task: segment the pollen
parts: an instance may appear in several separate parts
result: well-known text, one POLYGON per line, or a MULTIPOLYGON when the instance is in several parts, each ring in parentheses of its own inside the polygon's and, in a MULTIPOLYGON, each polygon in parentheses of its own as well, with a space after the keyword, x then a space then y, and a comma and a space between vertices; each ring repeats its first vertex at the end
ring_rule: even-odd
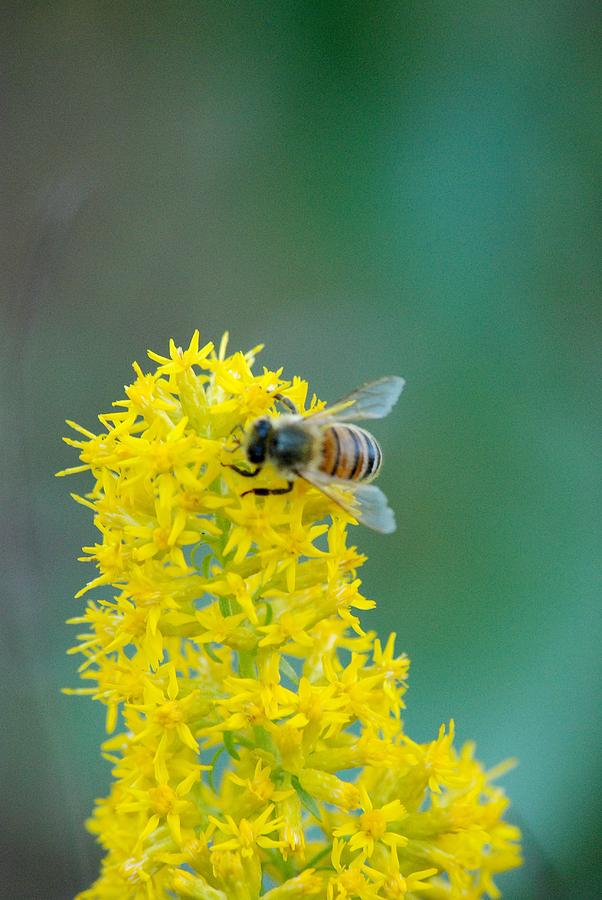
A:
POLYGON ((303 900, 380 900, 428 895, 443 900, 500 896, 494 878, 521 863, 519 830, 507 820, 509 800, 495 781, 505 764, 489 772, 475 759, 473 743, 457 748, 454 724, 434 723, 430 741, 413 741, 401 717, 409 672, 409 658, 395 651, 395 635, 379 639, 369 626, 374 600, 366 598, 360 575, 364 559, 350 515, 317 488, 297 479, 288 493, 252 495, 248 488, 283 489, 282 476, 268 463, 255 475, 244 456, 244 434, 258 417, 287 415, 284 396, 305 418, 325 407, 301 378, 284 376, 282 369, 254 371, 258 349, 230 352, 226 335, 216 348, 196 331, 186 346, 171 340, 165 353, 149 351, 150 365, 133 364, 133 380, 100 421, 98 433, 69 422, 75 434, 65 441, 78 455, 77 465, 57 473, 79 479, 74 499, 88 511, 98 531, 97 542, 83 548, 82 558, 94 570, 77 596, 75 653, 83 686, 67 690, 104 705, 108 737, 101 749, 113 772, 108 796, 98 799, 88 825, 105 854, 96 880, 77 900, 303 900))
POLYGON ((239 825, 240 843, 243 855, 251 855, 254 842, 254 834, 251 825, 244 819, 242 819, 239 825))
POLYGON ((387 822, 380 810, 371 810, 362 814, 359 818, 360 829, 367 834, 378 841, 385 833, 387 829, 387 822))
POLYGON ((170 545, 170 539, 171 529, 158 527, 153 530, 152 534, 154 543, 159 550, 166 550, 170 545))
POLYGON ((155 713, 155 717, 158 724, 164 728, 174 728, 184 720, 183 712, 181 705, 174 701, 171 701, 164 704, 157 709, 155 713))
POLYGON ((161 816, 165 816, 173 811, 177 797, 174 791, 167 785, 162 785, 149 791, 150 804, 153 811, 161 816))

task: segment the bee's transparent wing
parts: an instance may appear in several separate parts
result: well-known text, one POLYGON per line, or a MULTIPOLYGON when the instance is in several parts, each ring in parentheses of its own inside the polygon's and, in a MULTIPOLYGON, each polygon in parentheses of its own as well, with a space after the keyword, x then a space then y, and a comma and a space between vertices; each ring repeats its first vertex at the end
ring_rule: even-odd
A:
POLYGON ((368 528, 381 533, 388 534, 396 531, 396 523, 394 513, 388 504, 385 494, 377 487, 373 485, 354 485, 352 489, 348 482, 335 480, 320 473, 298 472, 299 476, 326 495, 327 497, 368 528), (349 499, 338 492, 337 487, 344 487, 351 496, 349 499))
POLYGON ((363 385, 336 403, 312 416, 313 420, 320 421, 334 420, 344 422, 348 422, 367 419, 378 419, 387 415, 397 401, 405 384, 405 380, 397 376, 387 376, 363 385))
POLYGON ((388 503, 386 495, 376 485, 360 485, 354 489, 354 504, 351 511, 355 515, 354 509, 358 508, 359 514, 358 519, 362 524, 380 533, 389 534, 396 530, 395 515, 388 503))

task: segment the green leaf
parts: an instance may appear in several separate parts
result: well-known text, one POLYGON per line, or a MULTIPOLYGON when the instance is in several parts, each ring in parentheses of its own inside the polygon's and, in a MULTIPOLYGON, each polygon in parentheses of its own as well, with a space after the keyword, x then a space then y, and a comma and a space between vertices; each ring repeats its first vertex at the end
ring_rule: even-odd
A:
POLYGON ((223 736, 224 744, 227 751, 232 758, 238 761, 241 759, 237 751, 234 743, 234 739, 232 733, 228 731, 224 731, 223 736))
POLYGON ((219 664, 222 662, 216 654, 212 648, 210 644, 206 643, 204 646, 205 651, 210 658, 215 662, 219 664))
POLYGON ((208 579, 210 576, 210 566, 211 562, 214 557, 211 553, 207 553, 205 557, 203 558, 202 563, 202 573, 205 579, 208 579))
POLYGON ((219 596, 219 607, 223 617, 228 617, 232 614, 231 609, 230 598, 223 596, 219 596))
POLYGON ((304 790, 299 781, 298 777, 293 775, 291 778, 291 783, 296 792, 297 793, 302 804, 318 821, 321 821, 321 814, 316 801, 308 792, 304 790))
POLYGON ((211 769, 207 772, 208 778, 208 782, 211 789, 216 794, 216 790, 214 782, 214 767, 219 757, 226 749, 225 747, 219 747, 214 754, 210 761, 211 769))
POLYGON ((265 606, 266 612, 265 620, 263 624, 266 626, 270 624, 273 618, 273 609, 272 604, 264 600, 262 603, 265 606))

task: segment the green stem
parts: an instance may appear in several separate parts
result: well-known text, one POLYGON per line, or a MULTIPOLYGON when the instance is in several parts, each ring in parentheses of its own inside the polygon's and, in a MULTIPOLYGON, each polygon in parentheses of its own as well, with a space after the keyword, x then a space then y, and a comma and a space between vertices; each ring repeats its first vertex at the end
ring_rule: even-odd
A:
POLYGON ((238 665, 240 678, 256 678, 257 674, 255 662, 256 654, 256 650, 238 650, 238 665))

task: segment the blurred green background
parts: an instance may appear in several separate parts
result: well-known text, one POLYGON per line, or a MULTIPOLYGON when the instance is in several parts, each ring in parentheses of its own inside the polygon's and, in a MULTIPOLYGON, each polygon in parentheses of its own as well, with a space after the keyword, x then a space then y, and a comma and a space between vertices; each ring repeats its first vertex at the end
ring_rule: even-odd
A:
POLYGON ((78 1, 5 5, 3 44, 2 354, 2 733, 2 897, 18 900, 65 900, 94 879, 100 857, 82 823, 110 777, 98 754, 104 711, 89 701, 63 697, 59 688, 76 684, 76 659, 63 655, 75 633, 63 621, 82 607, 71 598, 90 572, 76 560, 80 546, 95 539, 88 511, 71 503, 67 491, 84 488, 86 479, 54 480, 51 473, 76 461, 60 440, 66 416, 91 427, 131 379, 130 361, 164 349, 170 336, 187 343, 195 326, 213 340, 229 327, 235 348, 266 341, 264 362, 307 377, 320 396, 331 401, 362 381, 390 373, 403 374, 409 385, 393 415, 376 429, 387 454, 381 482, 397 511, 400 529, 388 539, 358 528, 353 537, 370 558, 364 572, 366 592, 380 603, 369 622, 384 633, 394 627, 413 662, 406 725, 416 739, 431 739, 441 722, 454 715, 460 740, 474 738, 486 763, 517 755, 521 765, 504 780, 513 802, 510 818, 525 830, 526 866, 499 880, 506 898, 594 898, 598 863, 600 635, 598 613, 597 359, 600 324, 599 166, 602 129, 600 31, 594 2, 408 2, 306 3, 166 2, 96 3, 78 1))

